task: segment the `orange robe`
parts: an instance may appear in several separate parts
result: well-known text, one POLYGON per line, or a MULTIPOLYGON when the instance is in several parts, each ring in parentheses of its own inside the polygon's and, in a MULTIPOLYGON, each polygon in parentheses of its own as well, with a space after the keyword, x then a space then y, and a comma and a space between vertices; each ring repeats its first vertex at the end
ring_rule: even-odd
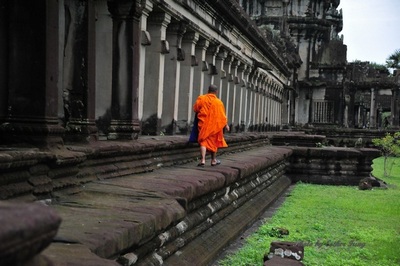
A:
POLYGON ((206 147, 207 151, 212 152, 217 152, 218 148, 223 147, 228 147, 223 134, 223 129, 227 124, 227 118, 225 112, 225 108, 222 102, 216 95, 211 93, 207 93, 198 97, 193 107, 193 111, 197 113, 199 134, 198 137, 198 143, 202 146, 206 147))

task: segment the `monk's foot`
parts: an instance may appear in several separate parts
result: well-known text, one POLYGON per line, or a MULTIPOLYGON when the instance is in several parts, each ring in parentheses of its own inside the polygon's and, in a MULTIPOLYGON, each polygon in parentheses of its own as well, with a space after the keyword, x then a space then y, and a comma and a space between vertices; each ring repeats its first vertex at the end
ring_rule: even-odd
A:
POLYGON ((212 159, 211 166, 213 166, 220 165, 221 163, 221 161, 217 159, 213 160, 212 159))

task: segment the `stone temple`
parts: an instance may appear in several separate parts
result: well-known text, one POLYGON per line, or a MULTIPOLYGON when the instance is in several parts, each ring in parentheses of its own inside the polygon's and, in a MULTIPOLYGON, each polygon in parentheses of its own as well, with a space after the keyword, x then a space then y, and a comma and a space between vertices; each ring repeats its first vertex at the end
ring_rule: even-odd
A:
MULTIPOLYGON (((6 244, 0 245, 0 261, 23 263, 52 243, 43 256, 56 262, 75 259, 70 265, 109 265, 124 261, 125 265, 143 265, 168 260, 168 265, 184 265, 204 248, 199 265, 209 263, 223 245, 228 243, 293 182, 300 180, 318 183, 354 184, 369 173, 372 159, 380 155, 370 145, 371 138, 382 136, 384 127, 395 131, 399 126, 399 72, 392 75, 377 70, 367 62, 347 62, 344 38, 340 35, 343 25, 343 10, 338 10, 339 0, 36 0, 0 0, 0 208, 17 211, 11 224, 28 212, 37 218, 36 223, 22 222, 17 230, 37 233, 36 243, 19 238, 21 246, 10 248, 6 244), (192 108, 195 99, 211 84, 219 86, 219 99, 224 102, 231 130, 226 136, 229 146, 226 153, 237 154, 219 173, 195 170, 183 165, 197 159, 198 146, 186 143, 195 117, 192 108), (351 148, 361 137, 364 142, 362 149, 340 149, 322 154, 315 147, 316 142, 351 148), (222 244, 215 241, 200 243, 200 236, 218 237, 210 233, 219 226, 219 230, 231 233, 219 236, 222 244), (54 206, 49 213, 35 205, 32 210, 29 204, 38 201, 54 206), (78 217, 92 226, 82 228, 70 217, 78 217), (100 208, 116 214, 107 218, 96 213, 100 208), (177 172, 165 173, 165 167, 181 165, 177 172), (303 160, 320 162, 316 171, 303 160), (259 203, 259 209, 253 210, 252 199, 259 203), (122 210, 135 211, 131 219, 122 210), (244 207, 235 217, 234 208, 244 207), (42 232, 35 226, 46 225, 42 232), (165 175, 161 182, 156 173, 165 175), (231 224, 223 220, 225 216, 231 219, 231 224), (326 153, 335 163, 329 164, 326 153), (94 198, 94 194, 107 196, 94 198)), ((0 229, 0 243, 6 243, 15 236, 11 226, 0 229)))
POLYGON ((135 139, 142 135, 164 135, 187 134, 194 117, 191 108, 193 101, 212 82, 220 87, 220 98, 224 101, 230 122, 236 132, 275 130, 293 127, 331 125, 342 127, 379 127, 379 112, 393 110, 390 120, 391 125, 398 126, 398 82, 368 71, 365 67, 346 64, 346 46, 340 33, 343 23, 342 10, 337 10, 340 0, 302 0, 204 1, 61 1, 57 3, 1 0, 0 54, 2 59, 0 65, 0 134, 2 144, 27 142, 42 145, 49 145, 77 141, 135 139))

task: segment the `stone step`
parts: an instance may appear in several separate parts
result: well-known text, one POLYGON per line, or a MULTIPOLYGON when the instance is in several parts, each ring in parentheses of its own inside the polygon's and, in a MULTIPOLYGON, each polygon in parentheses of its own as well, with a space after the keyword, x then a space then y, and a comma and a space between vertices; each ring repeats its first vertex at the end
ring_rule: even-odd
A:
POLYGON ((223 163, 218 166, 207 165, 203 168, 194 163, 162 168, 154 172, 138 174, 88 183, 76 194, 58 194, 58 199, 50 205, 63 219, 54 242, 40 255, 48 260, 68 262, 73 261, 71 265, 81 265, 79 261, 93 260, 98 255, 97 265, 114 265, 116 260, 127 265, 160 265, 165 261, 169 265, 193 265, 193 254, 203 246, 203 253, 207 255, 198 260, 196 265, 204 265, 218 255, 224 247, 246 228, 290 185, 290 181, 284 174, 286 159, 292 153, 291 149, 269 146, 265 146, 241 152, 228 154, 219 157, 223 163))

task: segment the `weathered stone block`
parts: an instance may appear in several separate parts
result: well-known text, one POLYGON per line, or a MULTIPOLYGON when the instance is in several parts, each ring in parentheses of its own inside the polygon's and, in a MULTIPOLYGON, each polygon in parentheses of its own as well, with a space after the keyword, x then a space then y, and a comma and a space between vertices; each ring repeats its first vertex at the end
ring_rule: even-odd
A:
POLYGON ((22 265, 49 245, 56 234, 61 221, 61 219, 55 211, 51 208, 38 203, 15 203, 0 201, 0 261, 0 265, 22 265))

